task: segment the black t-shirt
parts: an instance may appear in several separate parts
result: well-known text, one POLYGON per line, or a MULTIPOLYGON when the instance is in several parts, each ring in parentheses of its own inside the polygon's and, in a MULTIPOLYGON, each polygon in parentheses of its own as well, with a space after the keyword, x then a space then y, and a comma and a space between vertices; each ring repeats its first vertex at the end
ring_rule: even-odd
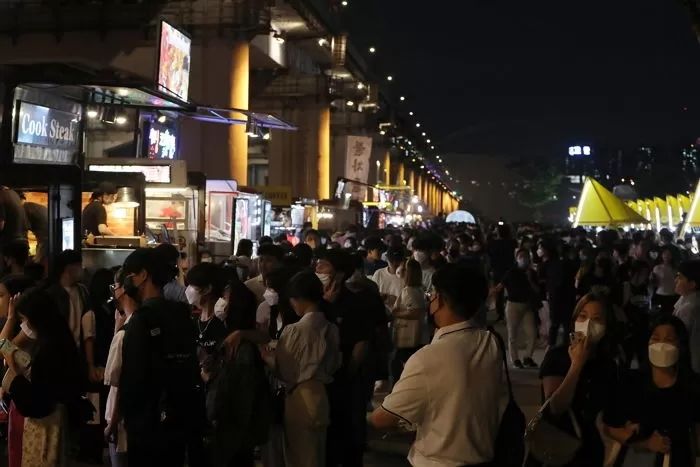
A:
POLYGON ((517 247, 517 242, 512 239, 497 239, 489 242, 488 253, 493 271, 494 279, 498 282, 504 274, 511 268, 515 261, 515 251, 517 247))
POLYGON ((82 216, 82 231, 96 236, 100 236, 99 227, 102 224, 107 225, 107 212, 102 202, 95 200, 88 204, 83 211, 82 216))
POLYGON ((343 362, 341 369, 339 373, 344 374, 350 361, 355 345, 360 342, 364 342, 371 343, 374 336, 376 317, 372 312, 372 310, 367 308, 366 303, 360 296, 343 287, 338 297, 334 303, 323 303, 328 320, 336 324, 339 328, 340 348, 342 354, 343 362))
POLYGON ((503 278, 502 282, 505 288, 509 301, 519 303, 529 303, 533 301, 536 295, 534 290, 528 278, 528 274, 533 274, 533 270, 527 270, 517 267, 508 271, 503 278))
POLYGON ((9 189, 0 189, 0 220, 5 222, 3 230, 0 230, 0 248, 15 240, 27 240, 27 223, 25 213, 18 194, 14 191, 9 189))
POLYGON ((197 355, 200 367, 204 369, 208 372, 212 371, 222 343, 228 334, 227 328, 223 321, 216 317, 211 318, 205 322, 200 320, 198 317, 193 318, 197 345, 197 355))
POLYGON ((130 436, 154 435, 159 426, 162 414, 185 420, 197 407, 192 402, 200 377, 196 353, 196 338, 190 315, 190 310, 187 305, 158 298, 144 301, 125 327, 122 353, 123 361, 120 382, 120 402, 126 425, 130 436))
MULTIPOLYGON (((604 454, 604 448, 595 423, 599 413, 609 407, 614 400, 613 396, 618 380, 618 366, 612 358, 598 357, 588 361, 581 373, 571 406, 572 411, 581 430, 583 441, 582 447, 577 454, 574 465, 601 465, 604 454)), ((571 361, 568 352, 568 347, 564 346, 551 349, 545 356, 540 369, 540 378, 551 377, 565 377, 571 365, 571 361)), ((555 420, 562 429, 574 434, 574 430, 569 416, 564 415, 555 420)))
MULTIPOLYGON (((628 421, 640 425, 638 435, 634 437, 639 440, 646 440, 656 431, 671 438, 672 451, 671 467, 693 466, 691 443, 691 430, 700 420, 700 390, 697 377, 678 381, 672 388, 658 388, 652 383, 651 374, 630 370, 622 380, 617 389, 614 403, 604 411, 604 423, 614 427, 623 427, 628 421)), ((658 456, 657 462, 661 460, 662 456, 658 456)))

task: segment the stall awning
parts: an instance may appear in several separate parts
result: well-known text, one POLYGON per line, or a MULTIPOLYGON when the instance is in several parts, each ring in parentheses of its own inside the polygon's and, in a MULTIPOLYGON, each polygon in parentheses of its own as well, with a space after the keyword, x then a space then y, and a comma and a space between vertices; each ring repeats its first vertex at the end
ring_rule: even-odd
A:
POLYGON ((42 88, 53 93, 59 94, 68 99, 84 104, 93 104, 101 106, 111 106, 129 108, 138 108, 152 111, 173 112, 199 121, 228 124, 246 124, 250 123, 260 128, 284 130, 297 130, 295 126, 284 120, 271 114, 239 109, 207 106, 194 102, 187 102, 170 95, 151 88, 139 82, 131 80, 122 84, 96 84, 92 83, 78 84, 42 83, 28 83, 24 85, 36 88, 42 88))
POLYGON ((588 177, 585 182, 577 210, 574 226, 619 226, 637 224, 647 224, 646 220, 594 179, 588 177))
POLYGON ((690 208, 687 214, 681 230, 681 235, 684 235, 690 231, 692 227, 696 227, 700 226, 700 211, 698 208, 698 202, 700 199, 700 181, 699 181, 694 194, 690 208))

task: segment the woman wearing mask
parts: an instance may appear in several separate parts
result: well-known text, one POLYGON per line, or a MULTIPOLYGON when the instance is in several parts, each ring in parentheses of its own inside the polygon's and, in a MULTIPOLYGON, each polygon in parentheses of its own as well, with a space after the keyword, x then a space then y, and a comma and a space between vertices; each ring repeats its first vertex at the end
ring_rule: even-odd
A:
POLYGON ((534 352, 536 334, 535 311, 532 305, 537 301, 539 293, 535 270, 531 267, 530 252, 521 248, 516 255, 517 266, 506 273, 501 283, 495 287, 492 293, 498 293, 505 289, 507 297, 505 312, 508 335, 508 349, 511 362, 515 368, 538 368, 532 357, 534 352), (518 354, 517 341, 518 333, 522 330, 525 336, 526 345, 524 361, 520 359, 518 354))
POLYGON ((398 380, 406 362, 424 343, 423 336, 427 335, 426 322, 426 315, 427 307, 422 286, 422 273, 420 265, 417 261, 410 259, 397 271, 403 282, 403 287, 392 309, 393 320, 393 342, 395 351, 391 362, 392 378, 392 383, 398 380))
POLYGON ((122 352, 124 333, 124 328, 139 304, 125 293, 123 286, 125 275, 123 271, 119 270, 114 278, 114 283, 111 287, 113 301, 115 305, 115 317, 114 333, 109 350, 104 375, 104 384, 110 388, 107 398, 105 414, 106 426, 104 431, 105 437, 109 445, 110 462, 113 467, 124 467, 128 466, 127 455, 127 437, 124 423, 120 416, 117 403, 118 399, 119 383, 122 365, 122 352))
POLYGON ((22 439, 21 465, 38 465, 45 466, 66 465, 67 441, 66 424, 68 420, 75 422, 79 420, 82 375, 79 353, 68 325, 60 314, 54 301, 45 291, 35 289, 27 292, 10 305, 6 327, 13 328, 18 319, 25 335, 34 341, 30 375, 24 366, 18 364, 14 351, 3 355, 9 368, 3 385, 20 414, 25 418, 22 439))
POLYGON ((616 343, 611 331, 613 327, 613 314, 606 297, 592 294, 583 297, 576 306, 573 315, 574 336, 570 345, 551 349, 545 356, 540 372, 544 397, 549 402, 547 407, 548 415, 560 428, 575 436, 578 430, 582 441, 582 446, 569 466, 602 466, 604 449, 596 424, 596 419, 599 413, 610 404, 612 395, 618 380, 618 367, 615 353, 616 343))
POLYGON ((663 313, 672 314, 676 303, 680 297, 675 292, 675 280, 678 270, 673 251, 671 247, 665 246, 661 252, 661 262, 654 267, 652 273, 652 281, 655 286, 655 292, 651 303, 663 313))
POLYGON ((287 393, 285 405, 285 458, 287 467, 307 466, 312 467, 326 465, 326 432, 329 422, 329 406, 325 386, 332 381, 332 376, 340 366, 341 360, 339 349, 339 331, 335 325, 327 321, 320 308, 323 297, 323 286, 315 273, 303 272, 294 276, 289 283, 288 292, 291 305, 295 312, 300 318, 299 322, 287 326, 282 333, 274 355, 274 368, 285 385, 287 393))
POLYGON ((700 394, 697 377, 690 368, 690 354, 687 331, 682 321, 670 315, 660 315, 651 328, 651 335, 648 342, 648 364, 637 371, 630 371, 621 382, 614 404, 605 411, 604 420, 607 434, 623 446, 619 458, 623 458, 630 449, 656 457, 653 465, 661 465, 666 454, 670 457, 670 467, 692 466, 695 462, 694 444, 700 421, 700 394))

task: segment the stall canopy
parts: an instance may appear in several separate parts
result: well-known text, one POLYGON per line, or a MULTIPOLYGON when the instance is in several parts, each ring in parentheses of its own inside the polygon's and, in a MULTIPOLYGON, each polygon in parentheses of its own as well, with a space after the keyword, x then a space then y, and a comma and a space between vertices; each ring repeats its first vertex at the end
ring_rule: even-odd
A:
POLYGON ((585 182, 577 210, 574 226, 619 226, 637 224, 647 224, 646 220, 621 200, 615 196, 608 190, 595 180, 589 177, 585 182))
POLYGON ((476 224, 476 220, 474 216, 470 213, 466 211, 461 210, 457 210, 449 214, 446 219, 446 222, 451 223, 469 223, 476 224))
POLYGON ((676 225, 681 222, 682 218, 682 212, 681 212, 678 199, 675 196, 667 195, 666 200, 668 215, 668 222, 669 228, 673 228, 676 225))
POLYGON ((700 226, 700 211, 698 208, 698 202, 700 199, 700 182, 698 182, 691 204, 684 221, 681 230, 681 236, 683 236, 687 233, 691 231, 692 227, 696 227, 700 226))
POLYGON ((658 197, 654 197, 653 202, 654 202, 656 214, 655 217, 657 228, 659 230, 663 227, 669 224, 668 206, 667 201, 663 199, 658 197))

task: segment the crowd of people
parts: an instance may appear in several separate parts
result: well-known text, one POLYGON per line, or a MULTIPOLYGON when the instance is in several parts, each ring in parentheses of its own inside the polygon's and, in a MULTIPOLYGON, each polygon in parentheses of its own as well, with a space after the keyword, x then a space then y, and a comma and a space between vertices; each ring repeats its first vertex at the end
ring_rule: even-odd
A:
MULTIPOLYGON (((16 241, 3 245, 0 284, 1 350, 7 366, 1 387, 10 467, 69 465, 69 458, 102 466, 105 446, 113 466, 253 466, 362 466, 369 429, 416 431, 408 461, 417 466, 497 466, 504 412, 510 400, 505 369, 540 370, 544 416, 553 426, 581 441, 566 466, 622 465, 623 460, 648 458, 675 467, 694 465, 700 399, 695 375, 700 369, 700 261, 690 242, 675 241, 672 232, 547 230, 522 225, 515 234, 502 222, 490 228, 437 221, 429 227, 363 231, 355 226, 331 235, 305 226, 294 245, 285 237, 260 239, 257 245, 242 239, 233 257, 218 259, 202 250, 198 264, 186 269, 176 245, 134 250, 119 268, 84 273, 80 254, 67 249, 53 258, 50 277, 30 258, 26 245, 16 241), (488 322, 489 311, 493 321, 505 321, 507 349, 503 349, 488 322), (541 362, 534 357, 538 348, 546 349, 541 362), (375 394, 389 393, 377 406, 375 394)), ((527 465, 537 465, 538 446, 532 446, 527 465)))

